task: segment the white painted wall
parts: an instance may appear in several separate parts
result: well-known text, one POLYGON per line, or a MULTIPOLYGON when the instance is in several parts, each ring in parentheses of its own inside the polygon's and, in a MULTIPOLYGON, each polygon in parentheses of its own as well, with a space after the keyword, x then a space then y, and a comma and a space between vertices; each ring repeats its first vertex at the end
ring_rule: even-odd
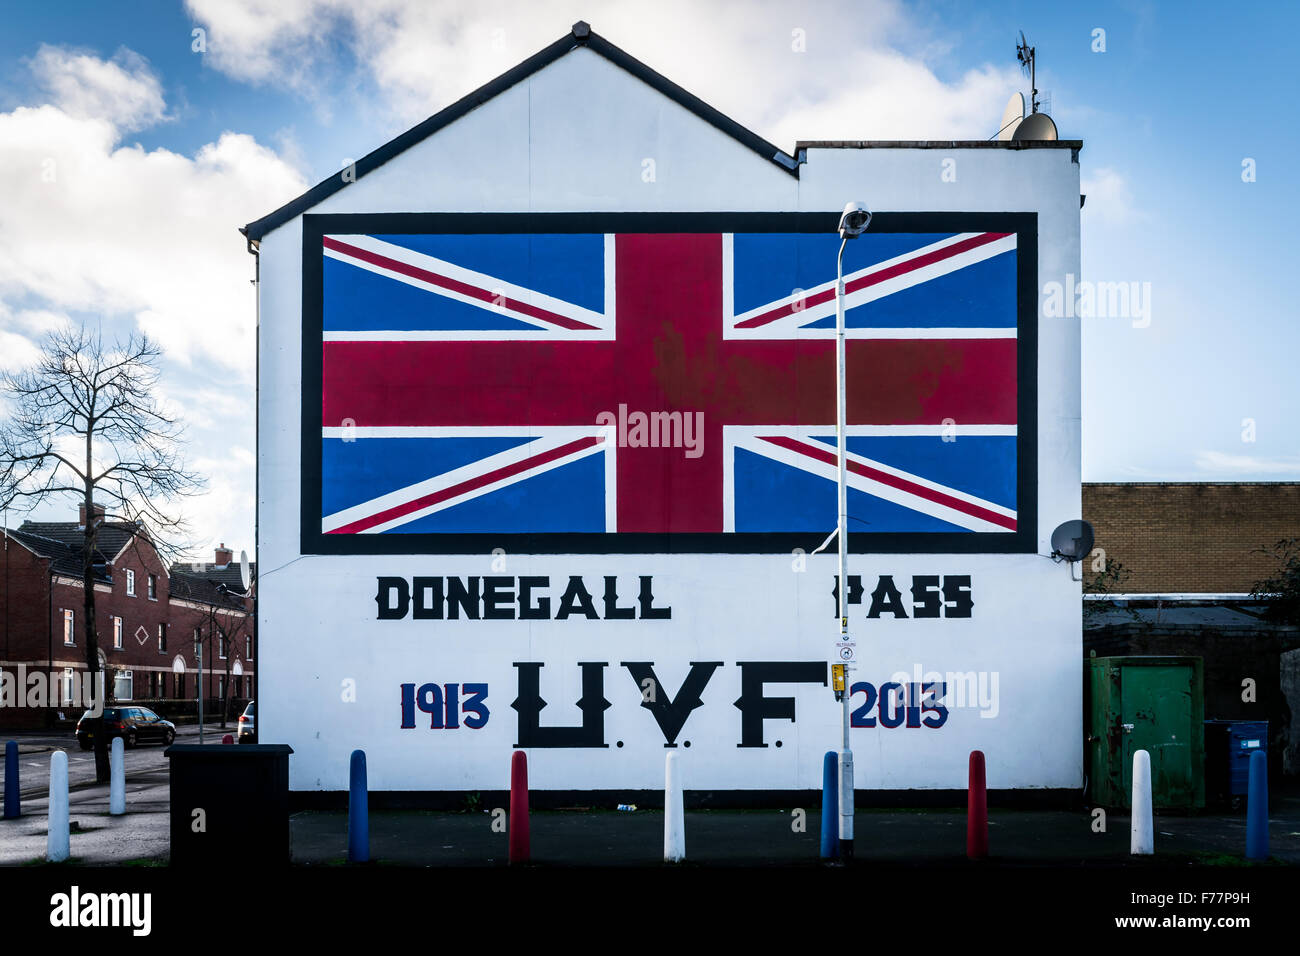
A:
MULTIPOLYGON (((301 219, 293 219, 261 242, 259 623, 260 739, 292 744, 291 784, 294 789, 345 789, 350 750, 366 749, 373 789, 504 789, 515 732, 515 661, 543 661, 544 723, 576 723, 580 661, 606 660, 606 750, 536 750, 529 756, 532 786, 557 789, 658 788, 662 783, 663 739, 621 661, 651 660, 670 692, 675 692, 691 661, 724 661, 680 736, 687 786, 696 789, 812 789, 820 786, 822 753, 838 746, 839 708, 826 687, 772 686, 768 693, 796 697, 797 722, 767 721, 765 749, 740 748, 740 660, 826 660, 837 632, 828 595, 835 558, 820 555, 798 574, 787 556, 510 556, 506 575, 655 576, 656 597, 674 608, 670 622, 375 621, 375 576, 491 574, 491 556, 324 557, 299 554, 301 287, 301 219), (491 719, 481 731, 399 730, 399 684, 488 681, 491 719), (356 703, 342 701, 346 680, 356 681, 356 703)), ((838 210, 848 198, 863 199, 875 211, 1027 211, 1039 214, 1039 285, 1079 271, 1079 170, 1068 149, 811 149, 796 179, 589 51, 579 49, 318 205, 313 212, 838 210), (940 179, 942 159, 956 159, 957 182, 940 179), (656 182, 641 181, 645 158, 656 160, 656 182)), ((964 788, 969 749, 986 751, 990 787, 1076 787, 1082 784, 1080 596, 1065 567, 1034 555, 883 555, 851 559, 868 583, 887 572, 905 589, 912 574, 971 574, 975 608, 971 619, 857 621, 861 679, 881 684, 897 671, 981 671, 998 675, 998 714, 985 717, 977 707, 954 710, 943 729, 853 730, 859 788, 964 788)), ((1080 514, 1079 330, 1077 320, 1039 319, 1039 551, 1046 555, 1051 528, 1080 514)))

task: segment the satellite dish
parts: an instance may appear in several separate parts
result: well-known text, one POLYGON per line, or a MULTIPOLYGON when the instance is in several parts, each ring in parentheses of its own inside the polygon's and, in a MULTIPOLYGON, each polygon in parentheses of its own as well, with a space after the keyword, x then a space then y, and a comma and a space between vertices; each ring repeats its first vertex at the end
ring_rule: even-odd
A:
POLYGON ((1025 141, 1053 141, 1058 139, 1057 127, 1052 119, 1046 113, 1036 112, 1027 117, 1017 126, 1011 139, 1018 142, 1025 141))
POLYGON ((1010 98, 1003 113, 997 138, 1000 141, 1011 141, 1016 128, 1020 125, 1024 117, 1024 98, 1022 93, 1016 91, 1010 98))
POLYGON ((243 588, 246 593, 251 587, 251 576, 247 551, 241 550, 240 555, 240 575, 243 588))
POLYGON ((1093 529, 1090 523, 1084 520, 1071 520, 1061 524, 1052 533, 1051 538, 1052 556, 1072 563, 1084 559, 1092 550, 1095 538, 1093 529))

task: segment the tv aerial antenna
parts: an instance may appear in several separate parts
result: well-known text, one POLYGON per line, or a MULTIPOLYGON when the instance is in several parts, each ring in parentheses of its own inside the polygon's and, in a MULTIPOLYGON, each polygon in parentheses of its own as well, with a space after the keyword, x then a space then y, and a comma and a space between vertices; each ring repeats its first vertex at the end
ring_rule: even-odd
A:
POLYGON ((1031 78, 1031 113, 1037 113, 1039 109, 1038 91, 1036 87, 1036 77, 1035 48, 1028 45, 1024 33, 1020 30, 1017 48, 1017 58, 1023 70, 1031 78))

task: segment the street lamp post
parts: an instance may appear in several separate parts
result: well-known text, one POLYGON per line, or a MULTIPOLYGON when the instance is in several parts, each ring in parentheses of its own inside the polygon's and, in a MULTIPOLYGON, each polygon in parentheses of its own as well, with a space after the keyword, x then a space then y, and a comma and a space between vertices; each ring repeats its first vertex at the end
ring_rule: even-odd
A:
POLYGON ((201 746, 204 742, 204 678, 202 637, 196 636, 195 641, 195 650, 197 665, 198 692, 197 697, 199 734, 199 742, 201 746))
POLYGON ((839 847, 841 860, 847 862, 853 858, 854 822, 854 770, 850 739, 850 697, 847 675, 855 658, 855 644, 850 639, 848 626, 847 551, 846 420, 846 363, 845 292, 843 278, 843 256, 848 240, 859 236, 869 225, 872 215, 861 202, 849 202, 844 209, 837 229, 842 239, 837 258, 836 301, 836 369, 838 469, 838 521, 837 525, 839 629, 836 658, 832 666, 840 670, 833 684, 842 709, 842 740, 838 758, 839 847))

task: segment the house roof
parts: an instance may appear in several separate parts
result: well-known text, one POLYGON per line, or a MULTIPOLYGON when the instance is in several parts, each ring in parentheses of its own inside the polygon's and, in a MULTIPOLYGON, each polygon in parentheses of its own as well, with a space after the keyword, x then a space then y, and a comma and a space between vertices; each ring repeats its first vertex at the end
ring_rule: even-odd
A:
MULTIPOLYGON (((80 549, 73 547, 64 541, 30 531, 25 524, 21 529, 7 529, 6 533, 9 538, 21 544, 34 553, 50 561, 52 570, 59 574, 80 577, 83 572, 80 549)), ((107 579, 106 573, 98 575, 102 581, 107 579)))
MULTIPOLYGON (((360 179, 400 154, 574 50, 583 47, 607 59, 789 174, 798 178, 798 163, 796 159, 592 31, 587 23, 578 21, 570 32, 498 77, 393 139, 356 162, 355 179, 360 179)), ((250 240, 256 241, 293 218, 305 212, 351 183, 340 174, 334 174, 270 214, 244 226, 240 231, 250 240)))
MULTIPOLYGON (((174 565, 169 580, 170 595, 175 598, 194 601, 217 606, 223 605, 243 609, 244 599, 241 593, 220 590, 223 583, 203 575, 181 570, 184 565, 174 565)), ((240 587, 237 580, 235 587, 240 587)))
MULTIPOLYGON (((40 522, 26 521, 16 530, 9 530, 9 535, 36 553, 51 560, 51 568, 58 573, 79 577, 83 574, 82 558, 84 545, 84 528, 76 522, 40 522)), ((105 523, 99 529, 96 536, 96 550, 92 561, 102 570, 97 570, 96 577, 104 581, 112 580, 106 566, 139 534, 139 526, 122 523, 105 523)))
POLYGON ((1269 622, 1264 603, 1252 599, 1234 600, 1204 600, 1194 597, 1182 600, 1131 600, 1118 596, 1099 596, 1084 618, 1084 631, 1089 632, 1131 631, 1167 634, 1187 632, 1198 633, 1218 632, 1227 635, 1251 635, 1271 633, 1286 636, 1294 636, 1300 633, 1300 627, 1269 622))
MULTIPOLYGON (((233 561, 223 565, 212 563, 177 563, 172 566, 172 572, 201 578, 211 582, 215 585, 220 584, 242 593, 243 587, 240 562, 233 561)), ((251 581, 256 579, 256 563, 250 562, 249 570, 251 581)))

